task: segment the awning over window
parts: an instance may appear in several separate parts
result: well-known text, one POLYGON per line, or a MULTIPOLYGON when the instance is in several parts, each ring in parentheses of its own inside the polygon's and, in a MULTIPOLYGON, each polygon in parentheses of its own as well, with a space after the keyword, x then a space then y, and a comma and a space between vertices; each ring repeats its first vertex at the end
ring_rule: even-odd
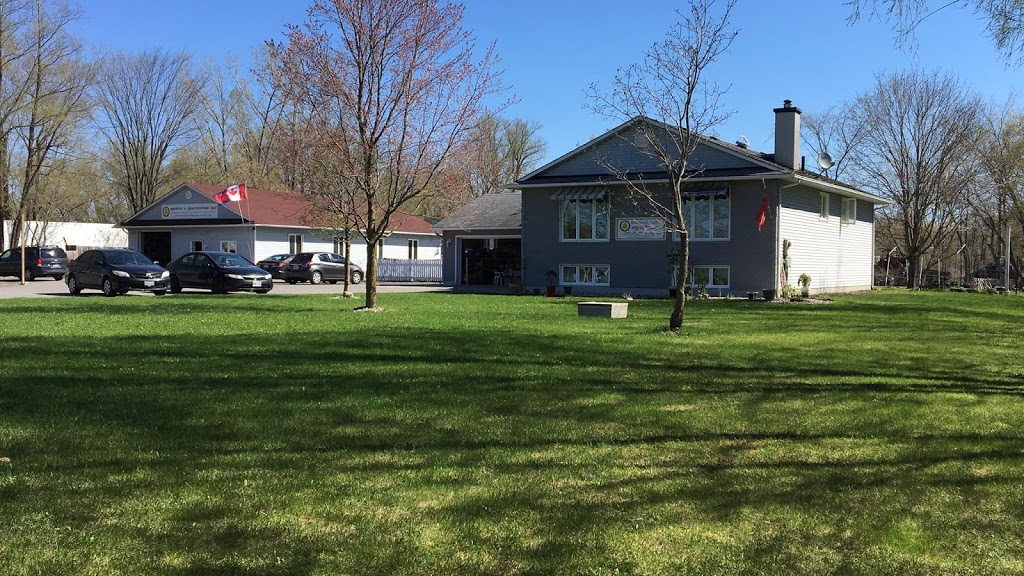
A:
POLYGON ((709 198, 722 199, 728 198, 728 190, 706 190, 702 191, 687 191, 683 192, 682 197, 683 201, 707 199, 709 198))
POLYGON ((606 189, 598 187, 567 187, 556 190, 550 197, 553 200, 558 201, 581 200, 604 200, 606 195, 606 189))

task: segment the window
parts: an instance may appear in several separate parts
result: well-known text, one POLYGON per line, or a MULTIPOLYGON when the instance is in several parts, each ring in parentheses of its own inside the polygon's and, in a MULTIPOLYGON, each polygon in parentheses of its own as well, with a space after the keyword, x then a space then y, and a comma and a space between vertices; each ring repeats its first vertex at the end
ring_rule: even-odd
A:
POLYGON ((384 257, 384 239, 382 238, 378 241, 377 246, 377 258, 379 259, 383 259, 384 257))
POLYGON ((829 193, 822 192, 819 196, 819 218, 822 220, 828 220, 829 216, 829 193))
POLYGON ((609 239, 610 219, 609 203, 601 199, 594 200, 567 200, 561 202, 561 239, 572 241, 600 241, 609 239))
POLYGON ((344 253, 344 237, 340 236, 335 236, 333 240, 333 249, 334 253, 340 254, 344 253))
POLYGON ((729 288, 730 282, 730 268, 727 266, 695 266, 690 268, 690 273, 689 286, 698 287, 702 285, 708 288, 729 288))
POLYGON ((606 265, 561 265, 561 284, 566 285, 580 284, 581 285, 602 285, 607 286, 610 282, 610 266, 606 265))
POLYGON ((189 252, 201 252, 205 249, 203 246, 203 240, 192 240, 192 250, 189 252))
POLYGON ((289 254, 295 254, 300 253, 304 250, 302 250, 303 239, 301 234, 288 234, 289 248, 289 254))
POLYGON ((852 198, 844 198, 842 201, 842 207, 841 222, 844 224, 854 224, 856 220, 856 199, 852 198))
POLYGON ((231 240, 226 240, 220 242, 220 250, 223 252, 237 253, 237 241, 231 240))
POLYGON ((408 259, 413 260, 418 259, 418 240, 414 239, 410 239, 408 242, 408 259))
MULTIPOLYGON (((686 205, 682 208, 687 219, 687 226, 690 240, 727 240, 730 236, 730 197, 727 190, 697 193, 685 199, 686 205)), ((679 233, 675 232, 673 236, 675 240, 679 240, 679 233)))

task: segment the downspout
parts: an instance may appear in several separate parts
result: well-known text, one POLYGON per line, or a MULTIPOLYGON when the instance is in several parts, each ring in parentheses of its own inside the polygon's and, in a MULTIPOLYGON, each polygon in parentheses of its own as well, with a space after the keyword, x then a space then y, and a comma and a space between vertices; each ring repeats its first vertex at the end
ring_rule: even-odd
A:
POLYGON ((783 239, 781 237, 781 213, 783 190, 799 185, 799 181, 794 181, 788 184, 780 184, 778 190, 778 202, 776 210, 775 239, 773 257, 773 266, 774 284, 778 290, 777 294, 781 295, 783 287, 781 284, 780 267, 780 260, 783 239))

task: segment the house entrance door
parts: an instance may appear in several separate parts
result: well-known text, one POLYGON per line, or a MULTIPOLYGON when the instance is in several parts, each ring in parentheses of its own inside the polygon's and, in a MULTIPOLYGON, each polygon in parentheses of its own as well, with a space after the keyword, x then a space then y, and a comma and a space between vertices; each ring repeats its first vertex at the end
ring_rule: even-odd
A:
POLYGON ((171 260, 171 232, 167 231, 159 232, 141 232, 141 252, 151 259, 156 261, 165 267, 171 260))

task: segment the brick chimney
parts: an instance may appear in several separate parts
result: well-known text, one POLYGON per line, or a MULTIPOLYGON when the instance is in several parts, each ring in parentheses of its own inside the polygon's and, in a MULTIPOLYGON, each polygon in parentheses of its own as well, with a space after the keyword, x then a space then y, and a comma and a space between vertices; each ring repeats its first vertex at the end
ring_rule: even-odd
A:
POLYGON ((799 168, 800 160, 800 121, 801 109, 792 106, 792 101, 788 99, 784 101, 783 107, 774 109, 775 117, 775 148, 774 161, 789 168, 795 169, 799 168))

